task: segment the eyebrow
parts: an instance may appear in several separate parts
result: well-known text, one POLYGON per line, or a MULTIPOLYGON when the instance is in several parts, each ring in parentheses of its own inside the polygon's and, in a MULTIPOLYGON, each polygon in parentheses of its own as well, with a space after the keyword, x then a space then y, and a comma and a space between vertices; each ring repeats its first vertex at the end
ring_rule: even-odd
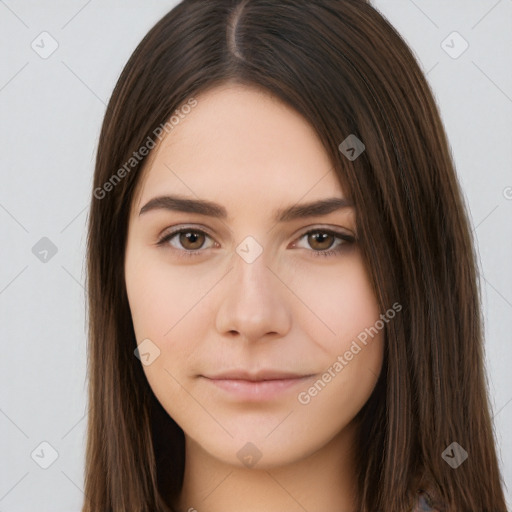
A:
MULTIPOLYGON (((222 206, 216 203, 210 201, 199 199, 191 199, 179 196, 170 196, 159 196, 152 199, 140 210, 139 216, 150 211, 163 209, 164 210, 175 211, 198 214, 224 220, 228 217, 227 210, 222 206)), ((341 209, 353 208, 353 203, 347 199, 338 197, 333 197, 307 203, 293 205, 283 209, 278 209, 275 213, 274 220, 281 223, 311 217, 326 215, 341 209)))

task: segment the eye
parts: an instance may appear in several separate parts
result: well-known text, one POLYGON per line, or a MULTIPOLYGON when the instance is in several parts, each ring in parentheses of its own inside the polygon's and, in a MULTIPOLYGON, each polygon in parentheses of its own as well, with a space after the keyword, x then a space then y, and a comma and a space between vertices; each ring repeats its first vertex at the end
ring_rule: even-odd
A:
POLYGON ((355 237, 346 233, 338 232, 325 229, 316 229, 307 232, 301 236, 299 240, 306 239, 309 246, 313 248, 313 255, 327 257, 337 255, 347 248, 347 247, 355 242, 355 237), (339 242, 336 244, 336 239, 339 242))
POLYGON ((157 243, 158 246, 162 246, 167 244, 171 246, 172 249, 178 251, 182 257, 183 256, 187 257, 200 255, 200 249, 204 249, 205 238, 212 239, 208 234, 201 230, 188 228, 181 228, 183 229, 176 230, 163 236, 157 243))

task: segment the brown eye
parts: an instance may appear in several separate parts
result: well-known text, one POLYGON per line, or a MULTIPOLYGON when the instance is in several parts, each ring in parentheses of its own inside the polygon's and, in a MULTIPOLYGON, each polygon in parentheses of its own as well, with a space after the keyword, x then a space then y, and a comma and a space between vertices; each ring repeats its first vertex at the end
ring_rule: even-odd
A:
POLYGON ((334 242, 336 237, 332 234, 325 232, 317 231, 319 232, 313 232, 308 235, 308 242, 310 246, 314 249, 319 250, 325 250, 330 248, 334 242))
POLYGON ((188 250, 195 250, 199 249, 203 246, 205 239, 204 233, 197 232, 191 231, 184 231, 179 234, 179 241, 182 247, 188 250))
MULTIPOLYGON (((333 231, 319 228, 305 233, 300 238, 300 240, 304 240, 302 247, 303 248, 309 249, 310 254, 314 256, 322 256, 327 257, 340 255, 353 246, 356 240, 354 236, 346 233, 333 231)), ((296 245, 296 247, 301 247, 300 245, 296 245)))
POLYGON ((210 239, 212 243, 211 237, 201 230, 185 229, 181 229, 168 234, 158 241, 157 245, 162 246, 168 246, 179 254, 183 254, 185 256, 199 255, 203 253, 205 249, 211 248, 214 244, 206 245, 205 240, 210 239))

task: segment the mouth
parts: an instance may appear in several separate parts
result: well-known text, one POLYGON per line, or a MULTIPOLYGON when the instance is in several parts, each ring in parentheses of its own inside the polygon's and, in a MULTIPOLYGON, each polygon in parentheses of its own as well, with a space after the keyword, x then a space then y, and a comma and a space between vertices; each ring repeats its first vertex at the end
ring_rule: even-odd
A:
POLYGON ((251 373, 243 371, 235 371, 211 376, 201 375, 205 380, 223 393, 238 401, 266 401, 278 398, 295 387, 304 386, 305 382, 313 378, 316 374, 299 374, 276 371, 263 371, 256 373, 251 373))

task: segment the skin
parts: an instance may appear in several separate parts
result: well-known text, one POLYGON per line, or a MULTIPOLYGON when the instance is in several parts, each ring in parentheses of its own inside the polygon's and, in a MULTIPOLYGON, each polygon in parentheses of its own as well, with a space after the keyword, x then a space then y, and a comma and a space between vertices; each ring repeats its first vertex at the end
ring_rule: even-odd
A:
MULTIPOLYGON (((186 439, 186 465, 183 489, 176 509, 181 511, 218 512, 245 511, 288 512, 328 510, 353 511, 356 503, 354 467, 356 416, 372 393, 383 363, 383 335, 381 330, 307 404, 299 403, 298 394, 307 390, 347 351, 358 334, 376 323, 381 315, 357 243, 345 243, 338 235, 322 238, 323 228, 345 235, 357 235, 354 208, 345 208, 323 215, 276 224, 273 211, 294 205, 344 195, 327 154, 313 129, 298 113, 264 91, 235 84, 226 84, 196 96, 198 104, 151 153, 132 203, 125 261, 125 279, 137 344, 148 338, 161 352, 151 364, 142 366, 150 386, 163 407, 183 429, 186 439), (233 369, 257 370, 269 368, 313 376, 265 399, 251 400, 215 386, 206 376, 233 369), (209 200, 224 206, 229 216, 223 220, 199 214, 157 209, 138 214, 152 198, 168 194, 209 200), (250 235, 263 251, 250 263, 235 250, 250 235), (160 246, 156 243, 174 228, 183 228, 185 232, 160 246), (328 256, 316 254, 341 247, 340 251, 328 256), (197 238, 187 239, 185 234, 191 230, 197 238), (185 252, 200 251, 196 256, 186 257, 185 252)), ((253 254, 256 246, 241 246, 253 254)))

